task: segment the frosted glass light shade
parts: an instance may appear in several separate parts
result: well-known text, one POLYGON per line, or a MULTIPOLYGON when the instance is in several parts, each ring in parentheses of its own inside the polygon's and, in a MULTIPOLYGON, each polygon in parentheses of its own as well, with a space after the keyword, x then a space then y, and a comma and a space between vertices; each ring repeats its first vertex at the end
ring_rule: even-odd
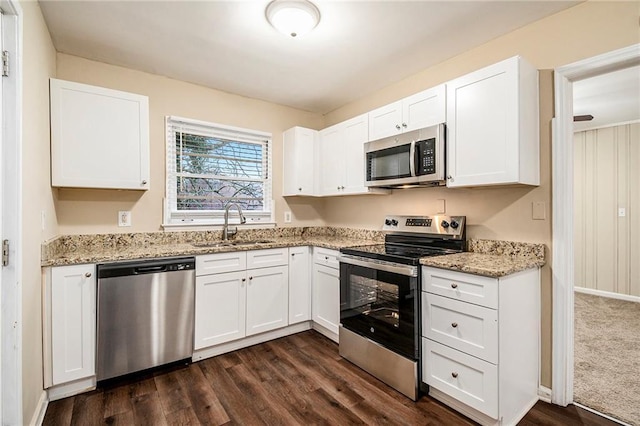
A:
POLYGON ((266 16, 269 23, 277 30, 282 33, 293 37, 297 37, 306 34, 316 27, 320 20, 320 13, 316 6, 307 0, 274 0, 266 7, 266 16))

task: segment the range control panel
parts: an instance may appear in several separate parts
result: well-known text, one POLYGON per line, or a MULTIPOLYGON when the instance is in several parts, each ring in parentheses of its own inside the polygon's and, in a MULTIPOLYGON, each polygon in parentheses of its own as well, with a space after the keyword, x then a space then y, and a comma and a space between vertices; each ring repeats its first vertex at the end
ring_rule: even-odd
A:
POLYGON ((466 223, 466 216, 447 216, 443 215, 431 216, 412 216, 390 215, 385 218, 382 229, 385 231, 392 231, 410 233, 428 234, 436 236, 448 236, 454 239, 460 239, 463 237, 466 223))

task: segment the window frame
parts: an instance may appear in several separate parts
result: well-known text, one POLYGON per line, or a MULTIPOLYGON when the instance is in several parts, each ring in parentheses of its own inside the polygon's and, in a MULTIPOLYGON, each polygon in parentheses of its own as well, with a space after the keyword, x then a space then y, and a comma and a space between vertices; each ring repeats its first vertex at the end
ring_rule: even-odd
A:
MULTIPOLYGON (((245 226, 251 227, 260 226, 275 226, 273 194, 273 169, 272 165, 273 149, 273 141, 271 133, 175 116, 165 116, 165 192, 163 218, 163 228, 190 226, 194 227, 203 226, 218 226, 224 224, 224 210, 199 210, 177 211, 177 178, 176 161, 177 151, 175 133, 181 124, 189 131, 185 132, 207 137, 214 136, 230 140, 247 141, 254 143, 262 143, 266 152, 266 178, 263 182, 263 211, 254 211, 242 210, 247 220, 245 226), (197 126, 206 129, 208 134, 197 134, 197 126)), ((230 224, 236 225, 240 223, 236 210, 232 209, 229 220, 230 224)))

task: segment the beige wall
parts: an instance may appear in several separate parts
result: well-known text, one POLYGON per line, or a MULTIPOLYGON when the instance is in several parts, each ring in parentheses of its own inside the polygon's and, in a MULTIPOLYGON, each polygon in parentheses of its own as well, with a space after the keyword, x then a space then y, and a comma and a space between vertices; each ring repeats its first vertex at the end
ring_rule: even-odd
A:
MULTIPOLYGON (((472 238, 489 238, 546 243, 549 263, 542 269, 542 384, 551 387, 551 241, 551 160, 550 121, 553 115, 553 89, 551 72, 542 72, 540 89, 541 183, 537 188, 447 189, 426 189, 400 190, 387 197, 354 197, 336 198, 325 201, 324 218, 327 225, 359 226, 374 229, 379 228, 383 216, 388 213, 432 213, 436 199, 445 199, 447 214, 465 214, 468 218, 468 236, 472 238), (545 202, 547 209, 547 221, 532 220, 532 204, 535 200, 545 202)), ((640 42, 640 29, 638 25, 640 10, 637 2, 601 2, 589 1, 547 18, 526 26, 446 61, 327 114, 325 125, 331 125, 427 88, 431 87, 511 56, 521 55, 540 70, 551 69, 583 59, 640 42)))
POLYGON ((172 79, 58 53, 57 58, 57 78, 141 94, 149 97, 150 119, 150 131, 151 189, 147 192, 74 189, 57 189, 58 198, 56 208, 60 233, 67 234, 120 232, 148 232, 161 230, 163 200, 165 193, 165 116, 173 115, 263 131, 271 132, 273 136, 273 196, 277 223, 282 226, 284 210, 291 210, 295 219, 291 225, 305 226, 322 224, 322 200, 285 200, 282 196, 282 131, 297 125, 313 128, 322 128, 323 116, 278 105, 239 96, 172 79), (117 227, 117 214, 118 210, 132 210, 132 228, 117 227))
POLYGON ((640 123, 636 123, 575 133, 574 141, 575 157, 574 164, 575 183, 574 188, 575 214, 574 228, 575 242, 575 286, 627 295, 640 296, 640 252, 640 169, 640 123), (626 215, 619 218, 617 210, 621 207, 626 209, 626 215))
POLYGON ((38 4, 38 2, 20 2, 23 9, 23 129, 22 151, 23 161, 22 222, 23 241, 22 296, 23 301, 22 310, 23 417, 25 424, 30 421, 37 407, 37 403, 43 391, 42 358, 41 289, 40 254, 40 243, 58 234, 52 191, 50 187, 49 132, 49 110, 48 91, 49 77, 55 75, 56 54, 38 4), (45 213, 45 226, 42 230, 41 211, 45 213))

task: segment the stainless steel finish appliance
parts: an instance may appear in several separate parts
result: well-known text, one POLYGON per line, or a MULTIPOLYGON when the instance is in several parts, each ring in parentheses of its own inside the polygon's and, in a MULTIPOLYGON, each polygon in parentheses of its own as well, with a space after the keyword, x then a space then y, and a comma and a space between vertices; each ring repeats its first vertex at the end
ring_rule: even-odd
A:
POLYGON ((445 175, 445 124, 438 125, 412 131, 370 142, 365 144, 366 186, 375 187, 395 188, 410 187, 420 185, 440 186, 446 184, 445 175))
POLYGON ((462 252, 465 245, 465 216, 387 216, 382 229, 390 232, 385 237, 385 244, 340 249, 340 307, 339 350, 342 356, 414 400, 418 398, 421 373, 420 356, 420 279, 420 258, 462 252))
POLYGON ((97 335, 97 381, 103 380, 192 357, 194 325, 195 261, 193 257, 106 264, 98 264, 97 335))

